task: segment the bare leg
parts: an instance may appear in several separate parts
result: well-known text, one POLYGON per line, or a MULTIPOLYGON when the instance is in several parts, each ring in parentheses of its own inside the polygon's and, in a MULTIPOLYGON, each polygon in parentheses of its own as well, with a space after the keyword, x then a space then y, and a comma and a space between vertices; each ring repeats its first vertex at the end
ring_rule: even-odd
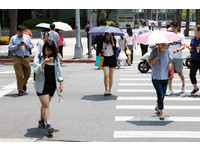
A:
POLYGON ((109 72, 109 67, 103 67, 104 75, 104 84, 105 88, 105 92, 106 94, 108 90, 108 86, 109 72))
POLYGON ((39 96, 40 101, 42 105, 41 110, 42 111, 41 114, 44 120, 47 125, 50 124, 50 118, 49 103, 49 95, 41 95, 43 96, 39 96))
POLYGON ((172 81, 173 80, 169 79, 169 90, 173 91, 172 90, 172 81))
POLYGON ((178 72, 178 74, 181 79, 182 83, 182 87, 186 86, 185 85, 185 79, 183 74, 181 73, 183 72, 178 72))
POLYGON ((113 83, 113 79, 114 69, 116 68, 109 68, 109 93, 111 93, 111 91, 113 83))

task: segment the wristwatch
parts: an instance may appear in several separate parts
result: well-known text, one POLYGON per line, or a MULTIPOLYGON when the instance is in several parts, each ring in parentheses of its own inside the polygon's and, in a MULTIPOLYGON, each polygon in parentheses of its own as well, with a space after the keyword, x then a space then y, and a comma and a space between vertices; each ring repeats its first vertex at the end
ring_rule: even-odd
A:
POLYGON ((179 52, 178 48, 176 51, 179 52))

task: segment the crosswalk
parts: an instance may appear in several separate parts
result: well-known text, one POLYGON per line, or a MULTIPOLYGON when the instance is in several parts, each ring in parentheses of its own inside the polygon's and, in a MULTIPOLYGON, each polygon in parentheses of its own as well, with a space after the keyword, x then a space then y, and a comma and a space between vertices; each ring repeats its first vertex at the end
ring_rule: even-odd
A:
POLYGON ((127 67, 127 66, 120 70, 119 81, 117 90, 118 94, 116 106, 116 115, 114 119, 117 125, 117 129, 113 133, 113 138, 120 141, 127 140, 145 139, 147 141, 153 139, 165 139, 168 141, 172 140, 175 138, 184 141, 184 139, 195 139, 195 141, 200 141, 200 114, 199 116, 200 108, 200 96, 197 95, 193 96, 189 95, 193 88, 190 81, 188 69, 184 69, 185 80, 186 84, 186 88, 185 93, 180 93, 181 87, 181 83, 180 79, 176 73, 173 82, 173 90, 174 94, 173 96, 165 97, 165 109, 164 111, 166 116, 164 121, 160 121, 159 117, 155 113, 156 100, 157 100, 156 92, 152 84, 151 80, 151 76, 150 72, 145 74, 140 73, 137 68, 137 64, 133 65, 135 66, 127 67))
MULTIPOLYGON (((0 89, 0 98, 8 94, 14 90, 17 90, 17 86, 15 72, 13 68, 13 66, 9 65, 10 66, 4 65, 0 65, 0 80, 1 84, 0 89)), ((29 80, 30 81, 32 80, 32 76, 29 80)))

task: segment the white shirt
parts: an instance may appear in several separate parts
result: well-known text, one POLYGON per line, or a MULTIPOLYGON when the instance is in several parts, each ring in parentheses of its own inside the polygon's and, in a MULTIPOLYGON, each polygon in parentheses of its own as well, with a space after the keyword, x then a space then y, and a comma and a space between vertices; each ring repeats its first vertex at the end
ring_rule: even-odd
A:
POLYGON ((45 41, 41 40, 38 42, 37 53, 38 54, 42 54, 43 44, 44 46, 44 42, 45 41))
POLYGON ((57 32, 53 31, 49 31, 49 38, 54 41, 54 42, 57 48, 57 46, 59 38, 59 36, 57 32))
POLYGON ((119 40, 122 38, 120 36, 116 36, 114 37, 116 40, 116 46, 118 49, 119 45, 119 40))
POLYGON ((127 38, 128 44, 129 45, 133 45, 133 41, 135 38, 135 36, 133 35, 130 37, 127 33, 125 36, 126 40, 127 38))
POLYGON ((173 51, 179 49, 183 43, 184 45, 185 43, 185 38, 183 34, 179 33, 177 34, 180 38, 181 36, 181 40, 180 40, 176 42, 171 43, 169 47, 169 49, 170 53, 174 55, 173 56, 173 58, 182 59, 182 51, 180 51, 174 54, 173 53, 173 51))
POLYGON ((114 55, 113 48, 112 44, 107 44, 103 42, 103 49, 104 49, 106 45, 107 47, 107 48, 103 53, 104 56, 109 56, 107 57, 112 56, 114 55))

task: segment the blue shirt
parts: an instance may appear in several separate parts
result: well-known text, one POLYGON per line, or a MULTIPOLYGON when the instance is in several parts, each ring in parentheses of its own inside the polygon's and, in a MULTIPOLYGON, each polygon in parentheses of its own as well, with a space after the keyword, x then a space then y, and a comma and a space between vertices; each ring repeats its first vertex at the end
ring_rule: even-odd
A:
POLYGON ((23 34, 22 38, 21 36, 20 38, 17 34, 15 35, 12 37, 11 37, 9 45, 9 50, 12 51, 13 56, 19 56, 21 57, 26 56, 30 56, 30 49, 33 49, 34 47, 33 42, 32 44, 30 36, 23 34), (23 42, 27 44, 27 46, 22 46, 20 47, 16 46, 20 43, 23 42))
MULTIPOLYGON (((168 72, 167 68, 170 62, 170 54, 168 50, 164 51, 166 52, 160 53, 160 59, 159 59, 155 62, 153 63, 151 67, 152 67, 152 73, 151 73, 153 81, 154 80, 168 80, 169 76, 169 72, 168 72)), ((149 60, 154 58, 158 55, 158 51, 156 50, 152 51, 152 52, 149 57, 149 60)))
POLYGON ((191 41, 190 47, 191 45, 193 50, 192 56, 192 60, 199 61, 200 61, 200 53, 197 53, 197 51, 196 47, 199 46, 200 46, 200 37, 197 41, 196 37, 193 37, 191 41))
POLYGON ((149 29, 144 27, 145 28, 140 29, 138 33, 138 37, 140 34, 143 34, 151 31, 149 29))

